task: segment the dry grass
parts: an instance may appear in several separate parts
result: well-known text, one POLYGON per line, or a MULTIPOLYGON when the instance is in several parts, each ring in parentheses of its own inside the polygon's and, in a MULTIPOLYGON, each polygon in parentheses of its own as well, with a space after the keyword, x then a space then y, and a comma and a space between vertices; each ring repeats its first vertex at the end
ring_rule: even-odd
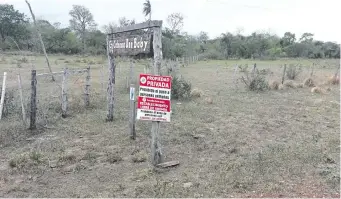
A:
POLYGON ((340 83, 340 77, 338 76, 332 75, 334 76, 331 76, 329 77, 327 82, 330 84, 335 85, 341 84, 340 83))
POLYGON ((312 93, 316 93, 323 94, 325 93, 325 90, 323 88, 319 87, 313 87, 311 90, 312 93))
POLYGON ((305 79, 303 83, 305 85, 303 86, 310 87, 314 87, 315 85, 315 83, 313 79, 312 78, 308 78, 306 79, 305 79))
POLYGON ((213 99, 210 97, 206 97, 204 101, 208 104, 213 104, 213 99))
POLYGON ((203 96, 203 91, 199 90, 201 89, 195 88, 191 91, 190 95, 192 99, 193 98, 201 98, 199 97, 203 96))
POLYGON ((277 81, 271 81, 269 84, 269 88, 272 90, 278 90, 280 85, 281 84, 277 81))
MULTIPOLYGON (((61 118, 60 98, 61 90, 60 86, 61 78, 57 78, 58 84, 51 82, 49 78, 38 78, 38 129, 34 131, 27 130, 20 119, 20 105, 17 113, 10 114, 0 121, 0 194, 4 197, 143 197, 191 197, 236 197, 241 198, 274 197, 340 197, 340 116, 339 85, 327 85, 332 89, 324 95, 312 94, 309 89, 288 89, 281 84, 277 86, 286 90, 279 91, 251 92, 240 83, 236 86, 233 82, 233 68, 224 68, 226 62, 231 66, 237 64, 236 60, 199 62, 180 69, 181 74, 195 87, 204 91, 204 95, 198 100, 172 101, 172 123, 162 123, 160 131, 163 155, 166 161, 179 160, 181 165, 173 168, 154 170, 150 163, 151 123, 138 121, 136 125, 137 139, 132 141, 129 137, 129 95, 125 88, 125 79, 129 71, 129 63, 122 61, 118 62, 115 90, 115 109, 113 122, 105 122, 106 112, 106 88, 107 74, 102 78, 100 73, 101 65, 94 64, 91 68, 90 107, 85 107, 83 97, 84 76, 70 76, 68 87, 70 95, 69 114, 68 118, 61 118)), ((70 60, 69 68, 86 68, 90 59, 97 63, 103 57, 87 57, 86 62, 75 56, 50 56, 52 64, 56 59, 60 64, 52 66, 54 71, 62 71, 63 61, 70 60), (80 59, 80 63, 74 63, 75 59, 80 59)), ((265 79, 281 79, 283 61, 256 61, 258 70, 266 69, 270 66, 273 74, 265 79)), ((23 63, 22 76, 24 86, 25 104, 29 104, 30 84, 30 65, 23 63)), ((335 71, 335 60, 327 60, 333 67, 327 68, 315 68, 314 81, 319 82, 335 71)), ((29 58, 35 65, 40 73, 47 71, 43 57, 29 58)), ((18 57, 8 56, 5 64, 0 62, 0 72, 8 71, 17 65, 9 64, 18 57)), ((296 81, 302 83, 304 78, 309 76, 309 69, 302 67, 302 72, 296 81)), ((15 71, 9 74, 9 84, 17 88, 15 71)), ((143 65, 136 62, 136 79, 143 70, 143 65)), ((255 60, 238 60, 239 63, 253 64, 255 60)), ((309 61, 302 60, 302 65, 309 65, 309 61)), ((285 63, 298 61, 287 59, 285 63)))
POLYGON ((292 80, 287 80, 283 82, 283 85, 288 88, 297 88, 297 84, 292 80))
POLYGON ((303 83, 299 83, 295 86, 298 88, 303 88, 304 86, 304 84, 303 83))

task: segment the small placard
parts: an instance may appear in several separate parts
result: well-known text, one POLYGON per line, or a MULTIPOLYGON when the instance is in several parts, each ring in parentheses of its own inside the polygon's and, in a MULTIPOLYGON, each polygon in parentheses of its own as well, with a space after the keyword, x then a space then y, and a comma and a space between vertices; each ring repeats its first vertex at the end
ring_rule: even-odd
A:
POLYGON ((130 100, 134 100, 135 98, 135 87, 130 87, 130 100))

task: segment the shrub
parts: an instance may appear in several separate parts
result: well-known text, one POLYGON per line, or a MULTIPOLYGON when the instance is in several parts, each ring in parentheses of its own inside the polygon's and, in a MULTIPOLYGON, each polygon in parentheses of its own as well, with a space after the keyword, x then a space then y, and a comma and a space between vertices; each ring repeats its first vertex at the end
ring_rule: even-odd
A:
POLYGON ((243 65, 245 66, 242 65, 238 65, 239 71, 240 72, 245 72, 243 73, 248 72, 248 64, 243 65))
POLYGON ((298 66, 294 65, 289 65, 289 66, 286 71, 286 75, 289 80, 293 80, 297 78, 297 77, 302 71, 301 65, 298 66))
POLYGON ((260 74, 258 70, 256 68, 255 72, 250 74, 249 72, 245 72, 245 76, 246 77, 242 76, 242 80, 245 84, 248 89, 252 91, 261 91, 268 90, 269 88, 269 86, 264 75, 260 74))
MULTIPOLYGON (((17 101, 15 101, 15 97, 14 91, 10 88, 6 88, 5 96, 4 100, 3 113, 2 111, 3 117, 5 117, 19 110, 18 109, 17 101)), ((1 99, 2 87, 2 86, 0 86, 0 97, 1 99)))
POLYGON ((279 88, 280 83, 277 81, 272 81, 271 83, 270 81, 269 88, 273 90, 278 90, 279 88))
POLYGON ((292 80, 286 80, 285 82, 284 80, 284 84, 283 82, 284 86, 285 86, 289 88, 297 88, 297 87, 296 83, 292 80))
POLYGON ((188 81, 187 81, 181 77, 173 77, 172 80, 172 89, 171 91, 172 99, 188 99, 191 95, 191 83, 188 81))
POLYGON ((203 94, 204 93, 200 90, 195 88, 196 89, 194 89, 190 92, 190 96, 193 98, 198 98, 202 96, 203 94))

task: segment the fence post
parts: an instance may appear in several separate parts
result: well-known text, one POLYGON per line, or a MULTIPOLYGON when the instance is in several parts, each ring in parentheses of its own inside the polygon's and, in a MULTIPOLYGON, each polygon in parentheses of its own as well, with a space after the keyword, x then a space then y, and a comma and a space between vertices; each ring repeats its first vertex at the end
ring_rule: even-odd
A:
POLYGON ((108 112, 106 120, 109 121, 113 121, 114 102, 114 93, 115 75, 115 66, 114 59, 113 55, 110 54, 109 49, 109 39, 107 35, 107 54, 109 62, 109 78, 107 92, 107 99, 108 103, 107 106, 108 112))
POLYGON ((30 115, 30 129, 32 130, 36 129, 36 112, 37 108, 36 99, 36 87, 37 83, 36 76, 36 70, 32 70, 31 75, 31 104, 30 106, 31 110, 30 115))
POLYGON ((310 78, 312 78, 314 70, 315 63, 314 62, 312 66, 311 64, 311 69, 310 78))
POLYGON ((85 99, 84 97, 85 102, 85 106, 87 106, 87 108, 90 104, 90 85, 91 87, 90 82, 91 75, 90 72, 90 67, 89 65, 86 72, 85 87, 85 99))
POLYGON ((68 68, 65 68, 63 73, 62 86, 62 116, 64 119, 67 115, 68 102, 67 91, 67 84, 68 68))
POLYGON ((129 79, 127 81, 127 88, 129 91, 129 85, 133 84, 134 78, 133 80, 134 72, 134 64, 133 60, 130 59, 130 63, 129 74, 129 79))
MULTIPOLYGON (((152 124, 152 130, 151 128, 152 136, 151 150, 152 154, 152 164, 155 166, 163 161, 163 156, 161 148, 160 137, 160 122, 158 121, 153 121, 152 124)), ((153 30, 153 40, 154 60, 154 65, 153 67, 154 75, 160 75, 162 58, 162 44, 161 40, 162 36, 161 29, 163 27, 159 26, 161 27, 154 27, 153 30)))
POLYGON ((22 115, 23 123, 25 127, 27 126, 26 119, 26 113, 23 100, 22 84, 21 79, 20 71, 19 71, 17 76, 18 78, 18 86, 20 97, 21 106, 22 110, 22 115))
POLYGON ((4 72, 3 79, 2 90, 1 94, 0 109, 0 121, 2 117, 2 115, 4 104, 5 93, 6 87, 6 82, 7 72, 4 72))
POLYGON ((136 139, 136 134, 135 130, 136 118, 135 113, 136 109, 135 104, 135 89, 134 84, 131 84, 130 87, 130 118, 129 123, 130 135, 131 139, 136 139))
POLYGON ((103 91, 104 88, 104 77, 103 70, 103 66, 102 64, 100 71, 101 81, 101 85, 103 91))
POLYGON ((286 64, 284 64, 284 66, 282 78, 282 85, 284 82, 286 70, 286 64))

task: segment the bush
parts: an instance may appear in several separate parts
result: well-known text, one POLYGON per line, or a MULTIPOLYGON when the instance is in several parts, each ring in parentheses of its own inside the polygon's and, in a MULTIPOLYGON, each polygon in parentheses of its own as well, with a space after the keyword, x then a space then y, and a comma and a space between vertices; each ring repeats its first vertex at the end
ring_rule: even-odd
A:
POLYGON ((294 65, 289 65, 289 66, 286 71, 286 75, 289 80, 295 80, 297 77, 302 71, 301 65, 298 66, 294 65))
POLYGON ((173 77, 172 80, 172 89, 171 91, 172 99, 187 99, 190 97, 191 93, 191 83, 182 78, 177 77, 173 77))
POLYGON ((244 72, 246 77, 242 76, 242 80, 245 84, 248 89, 252 91, 261 91, 268 90, 269 88, 269 86, 265 77, 265 75, 260 74, 258 70, 256 69, 254 73, 244 72))
POLYGON ((223 60, 224 58, 221 52, 220 52, 216 50, 210 50, 200 55, 200 60, 206 60, 204 59, 211 60, 223 60))
POLYGON ((314 87, 315 85, 315 84, 312 78, 309 78, 305 79, 303 83, 305 85, 303 86, 310 87, 314 87))

